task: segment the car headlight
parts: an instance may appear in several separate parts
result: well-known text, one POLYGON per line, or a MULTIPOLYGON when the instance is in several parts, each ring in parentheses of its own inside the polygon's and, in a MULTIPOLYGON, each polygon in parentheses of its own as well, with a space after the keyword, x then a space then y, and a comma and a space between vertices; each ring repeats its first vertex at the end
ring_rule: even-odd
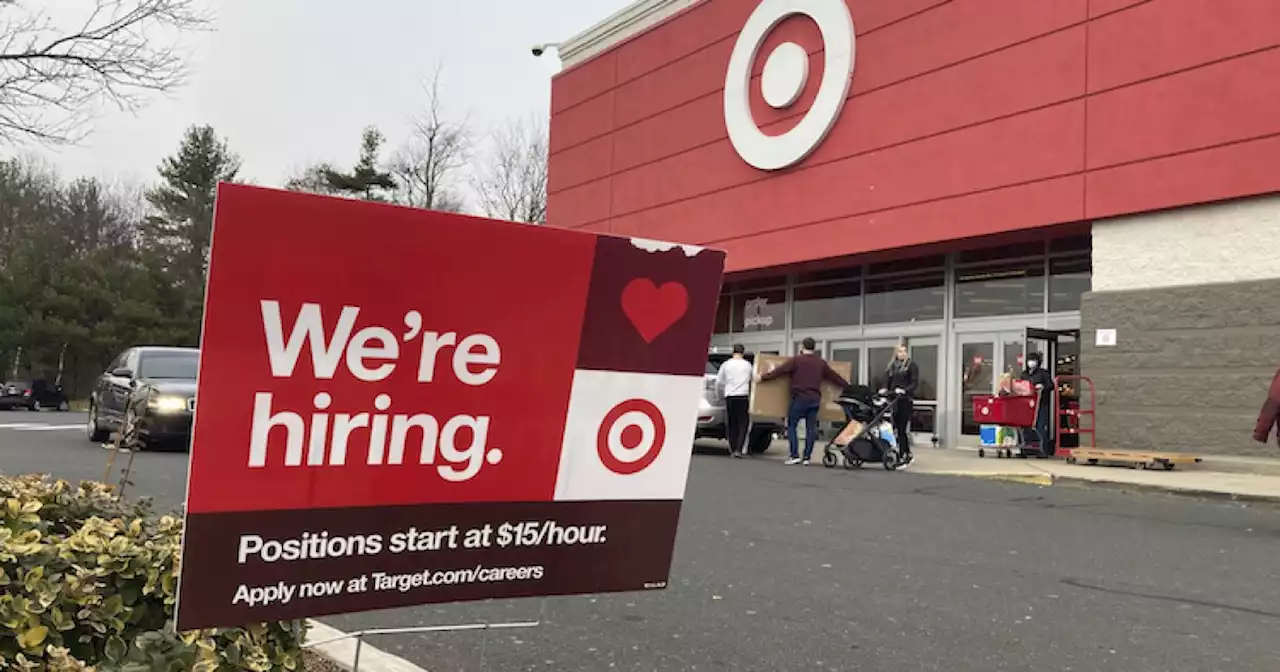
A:
POLYGON ((158 396, 150 399, 149 403, 149 407, 157 412, 166 413, 184 411, 187 407, 187 399, 183 397, 173 396, 158 396))

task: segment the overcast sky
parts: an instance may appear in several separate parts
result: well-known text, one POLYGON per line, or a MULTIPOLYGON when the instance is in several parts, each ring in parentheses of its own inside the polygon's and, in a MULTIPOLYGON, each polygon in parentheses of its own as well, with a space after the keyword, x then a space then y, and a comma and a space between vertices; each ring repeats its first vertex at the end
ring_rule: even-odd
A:
MULTIPOLYGON (((553 53, 536 60, 529 52, 532 44, 569 38, 628 4, 627 0, 205 0, 217 15, 216 31, 188 36, 185 42, 193 54, 191 79, 185 87, 166 98, 158 98, 138 114, 107 113, 96 121, 94 134, 77 147, 38 150, 68 174, 134 182, 153 181, 157 162, 174 151, 184 129, 194 123, 211 123, 245 161, 242 176, 257 183, 279 185, 296 168, 316 160, 331 160, 345 166, 355 162, 361 129, 370 124, 380 126, 393 146, 405 135, 410 117, 426 100, 420 83, 441 64, 447 111, 459 116, 469 114, 480 131, 515 115, 548 115, 550 77, 560 68, 553 53)), ((87 6, 89 0, 56 0, 87 6)))

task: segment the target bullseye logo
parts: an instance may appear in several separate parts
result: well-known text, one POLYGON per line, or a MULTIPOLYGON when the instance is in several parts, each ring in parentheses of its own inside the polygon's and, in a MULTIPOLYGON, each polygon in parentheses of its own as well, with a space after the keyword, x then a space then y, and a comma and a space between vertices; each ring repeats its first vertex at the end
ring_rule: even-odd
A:
MULTIPOLYGON (((855 32, 853 22, 845 0, 762 0, 742 29, 730 57, 724 92, 724 114, 730 141, 743 160, 759 170, 777 170, 794 165, 810 155, 824 140, 838 119, 847 97, 855 61, 855 32), (807 16, 818 26, 823 42, 825 56, 822 77, 815 101, 800 123, 787 132, 772 136, 765 134, 754 120, 750 106, 750 87, 753 65, 773 29, 791 16, 807 16)), ((761 80, 762 95, 767 105, 775 109, 788 109, 801 97, 809 76, 809 59, 807 49, 793 42, 785 42, 772 51, 765 62, 761 80)))
POLYGON ((666 434, 666 423, 662 412, 652 403, 643 399, 632 399, 618 404, 606 414, 600 425, 597 436, 597 451, 602 464, 611 471, 621 475, 635 474, 650 466, 658 457, 665 442, 666 434))

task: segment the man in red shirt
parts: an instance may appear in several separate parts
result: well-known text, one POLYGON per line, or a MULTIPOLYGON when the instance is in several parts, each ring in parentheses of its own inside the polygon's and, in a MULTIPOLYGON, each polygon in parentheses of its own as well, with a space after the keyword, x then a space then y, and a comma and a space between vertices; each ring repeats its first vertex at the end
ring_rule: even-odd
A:
POLYGON ((1276 428, 1277 443, 1280 444, 1280 371, 1278 371, 1270 387, 1268 396, 1262 407, 1260 414, 1253 436, 1256 441, 1264 443, 1268 441, 1272 428, 1276 428))
POLYGON ((760 378, 762 382, 786 376, 790 377, 791 401, 787 421, 788 437, 790 452, 786 465, 809 464, 817 436, 817 418, 821 402, 821 386, 824 380, 839 385, 842 389, 850 385, 820 357, 815 354, 816 344, 813 338, 805 338, 802 343, 801 353, 760 378), (806 424, 805 448, 802 460, 798 453, 797 428, 802 417, 806 424))

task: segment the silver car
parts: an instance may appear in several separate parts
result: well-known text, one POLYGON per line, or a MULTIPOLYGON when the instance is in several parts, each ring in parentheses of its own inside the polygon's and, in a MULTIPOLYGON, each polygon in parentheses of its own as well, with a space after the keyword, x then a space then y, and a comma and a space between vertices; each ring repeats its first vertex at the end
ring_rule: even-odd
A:
MULTIPOLYGON (((696 438, 712 438, 722 440, 726 439, 725 404, 717 389, 717 377, 721 364, 732 356, 728 349, 713 348, 708 354, 704 380, 703 392, 700 400, 696 438)), ((754 454, 765 453, 783 428, 778 418, 753 417, 748 443, 750 452, 754 454)), ((747 361, 754 361, 754 353, 746 354, 747 361)))

